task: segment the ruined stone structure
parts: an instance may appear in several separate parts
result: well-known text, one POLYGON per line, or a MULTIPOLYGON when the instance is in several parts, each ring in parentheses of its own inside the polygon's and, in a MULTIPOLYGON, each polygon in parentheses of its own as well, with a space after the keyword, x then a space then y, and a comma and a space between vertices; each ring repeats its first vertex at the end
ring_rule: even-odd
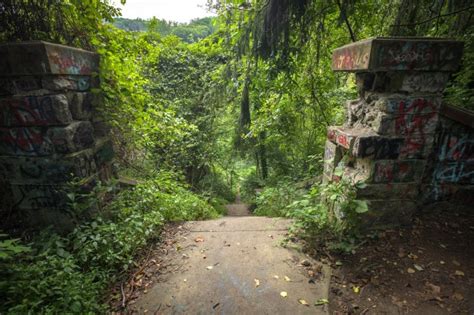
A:
POLYGON ((347 102, 345 126, 329 127, 325 151, 325 181, 335 180, 334 171, 338 165, 344 168, 343 177, 355 182, 364 181, 368 186, 358 191, 359 198, 369 200, 368 223, 383 222, 402 223, 408 220, 420 204, 452 197, 474 187, 474 144, 472 119, 462 122, 441 113, 456 110, 443 105, 442 93, 452 73, 458 70, 462 55, 463 43, 458 41, 427 38, 374 38, 344 46, 334 51, 332 67, 336 71, 355 72, 360 99, 347 102))
POLYGON ((107 131, 94 113, 93 103, 94 99, 91 89, 97 86, 97 75, 99 63, 98 55, 87 51, 40 41, 0 45, 0 207, 4 217, 16 213, 22 213, 28 224, 58 224, 62 220, 66 204, 67 183, 74 178, 80 179, 84 185, 93 184, 97 179, 106 180, 112 176, 112 166, 113 150, 111 141, 106 137, 107 131))

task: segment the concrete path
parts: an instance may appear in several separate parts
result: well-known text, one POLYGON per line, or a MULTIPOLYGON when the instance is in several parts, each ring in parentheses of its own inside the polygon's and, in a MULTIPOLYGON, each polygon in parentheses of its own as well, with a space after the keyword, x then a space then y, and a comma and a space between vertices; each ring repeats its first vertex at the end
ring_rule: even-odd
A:
POLYGON ((176 265, 182 265, 176 272, 163 274, 158 277, 158 282, 136 301, 127 311, 151 314, 327 314, 326 307, 313 305, 317 300, 328 298, 329 278, 329 271, 296 250, 284 248, 280 245, 290 223, 289 220, 260 217, 236 216, 207 221, 187 222, 182 228, 188 232, 178 236, 177 244, 182 248, 172 259, 176 265), (308 277, 312 268, 320 276, 313 280, 308 277), (305 306, 297 300, 304 299, 309 305, 305 306), (286 297, 281 297, 281 292, 286 292, 286 297))

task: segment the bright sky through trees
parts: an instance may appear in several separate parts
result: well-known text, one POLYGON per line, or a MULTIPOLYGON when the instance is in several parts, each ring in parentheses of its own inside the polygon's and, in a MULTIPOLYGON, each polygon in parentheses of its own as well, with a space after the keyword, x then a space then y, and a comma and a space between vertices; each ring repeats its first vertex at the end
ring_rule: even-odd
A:
POLYGON ((207 1, 205 0, 128 0, 124 6, 120 5, 120 0, 113 0, 113 3, 122 9, 122 17, 133 19, 136 18, 148 19, 154 16, 160 19, 164 19, 169 21, 184 22, 188 22, 193 19, 203 17, 214 15, 213 13, 207 11, 206 5, 207 1))

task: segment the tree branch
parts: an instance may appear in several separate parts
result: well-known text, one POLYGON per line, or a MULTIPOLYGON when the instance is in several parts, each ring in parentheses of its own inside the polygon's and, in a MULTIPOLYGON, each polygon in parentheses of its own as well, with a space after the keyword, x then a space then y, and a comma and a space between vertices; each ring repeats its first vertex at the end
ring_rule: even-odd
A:
POLYGON ((394 24, 390 26, 393 27, 397 27, 404 26, 408 27, 409 26, 413 26, 427 23, 436 19, 440 19, 439 18, 448 16, 456 14, 461 12, 471 10, 469 9, 474 9, 474 6, 469 6, 471 7, 466 7, 462 9, 441 15, 436 16, 425 20, 420 22, 407 24, 394 24))

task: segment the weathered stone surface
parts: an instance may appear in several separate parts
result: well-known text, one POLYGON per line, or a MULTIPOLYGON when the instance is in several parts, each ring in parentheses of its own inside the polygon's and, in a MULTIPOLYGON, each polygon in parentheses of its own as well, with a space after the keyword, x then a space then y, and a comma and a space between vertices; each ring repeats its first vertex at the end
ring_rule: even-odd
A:
POLYGON ((451 74, 448 72, 410 72, 400 71, 398 72, 380 72, 372 73, 368 72, 356 73, 356 83, 362 95, 364 92, 403 93, 430 93, 440 95, 446 86, 451 74))
POLYGON ((67 199, 65 192, 65 187, 56 185, 25 184, 11 184, 10 188, 13 194, 13 200, 15 200, 14 208, 19 210, 47 208, 52 209, 64 209, 66 205, 67 199))
POLYGON ((15 156, 42 156, 49 155, 54 153, 54 148, 50 138, 47 135, 47 129, 44 127, 8 127, 10 128, 0 127, 0 155, 15 156))
POLYGON ((333 176, 334 170, 339 162, 341 160, 342 156, 341 150, 338 149, 337 145, 328 140, 327 140, 325 145, 324 164, 324 174, 326 178, 332 178, 333 176))
POLYGON ((47 134, 53 145, 56 152, 65 154, 75 152, 91 147, 94 143, 94 133, 93 128, 91 123, 87 121, 83 121, 81 122, 75 122, 71 124, 66 127, 54 127, 49 129, 47 134))
POLYGON ((0 45, 0 74, 5 75, 22 75, 55 74, 78 75, 89 75, 98 70, 99 62, 99 58, 97 54, 80 49, 41 41, 29 41, 31 42, 9 43, 0 45))
POLYGON ((404 140, 403 138, 392 138, 379 136, 371 134, 372 135, 364 135, 357 137, 354 141, 353 147, 351 153, 355 157, 377 159, 395 159, 399 157, 401 148, 404 140))
POLYGON ((397 94, 394 94, 386 96, 381 96, 375 103, 375 108, 380 111, 394 115, 421 115, 435 113, 439 112, 441 105, 441 98, 433 95, 409 97, 397 94))
POLYGON ((392 200, 379 199, 377 200, 369 200, 368 205, 369 211, 365 213, 361 216, 363 226, 367 228, 382 225, 392 224, 397 225, 407 225, 411 224, 412 217, 418 207, 417 203, 411 200, 406 199, 392 200))
POLYGON ((399 159, 425 159, 429 156, 433 149, 434 137, 433 135, 418 135, 414 134, 416 135, 411 135, 405 138, 400 148, 400 152, 399 159))
POLYGON ((106 139, 100 139, 94 148, 88 149, 62 156, 35 157, 9 156, 0 157, 0 178, 8 179, 11 183, 22 184, 40 184, 53 183, 58 184, 70 181, 74 178, 86 178, 98 173, 101 167, 111 162, 114 155, 112 144, 110 140, 106 139))
POLYGON ((381 135, 390 135, 398 137, 403 136, 422 136, 434 134, 438 121, 438 114, 436 113, 420 114, 422 115, 414 114, 391 115, 381 112, 380 111, 371 125, 374 131, 381 135))
POLYGON ((361 188, 357 189, 357 199, 382 199, 386 200, 395 199, 406 199, 415 200, 419 197, 420 189, 418 183, 384 183, 380 184, 366 184, 365 188, 361 188))
POLYGON ((69 107, 72 114, 73 119, 78 120, 90 120, 92 113, 92 107, 93 97, 92 93, 88 92, 69 92, 68 95, 69 107))
POLYGON ((68 102, 66 96, 63 94, 59 94, 55 95, 35 96, 26 96, 0 99, 0 126, 9 127, 41 126, 58 125, 66 125, 72 121, 72 116, 69 110, 68 102))
POLYGON ((332 67, 334 71, 372 72, 387 71, 448 71, 453 72, 457 70, 462 56, 463 43, 459 41, 429 38, 373 38, 344 46, 335 50, 333 54, 332 67))
POLYGON ((88 76, 48 76, 42 78, 42 85, 44 89, 55 91, 86 91, 93 87, 93 80, 88 76))
POLYGON ((381 160, 357 159, 356 162, 355 171, 359 177, 358 180, 362 180, 368 183, 387 183, 410 182, 421 182, 426 162, 425 160, 381 160))

